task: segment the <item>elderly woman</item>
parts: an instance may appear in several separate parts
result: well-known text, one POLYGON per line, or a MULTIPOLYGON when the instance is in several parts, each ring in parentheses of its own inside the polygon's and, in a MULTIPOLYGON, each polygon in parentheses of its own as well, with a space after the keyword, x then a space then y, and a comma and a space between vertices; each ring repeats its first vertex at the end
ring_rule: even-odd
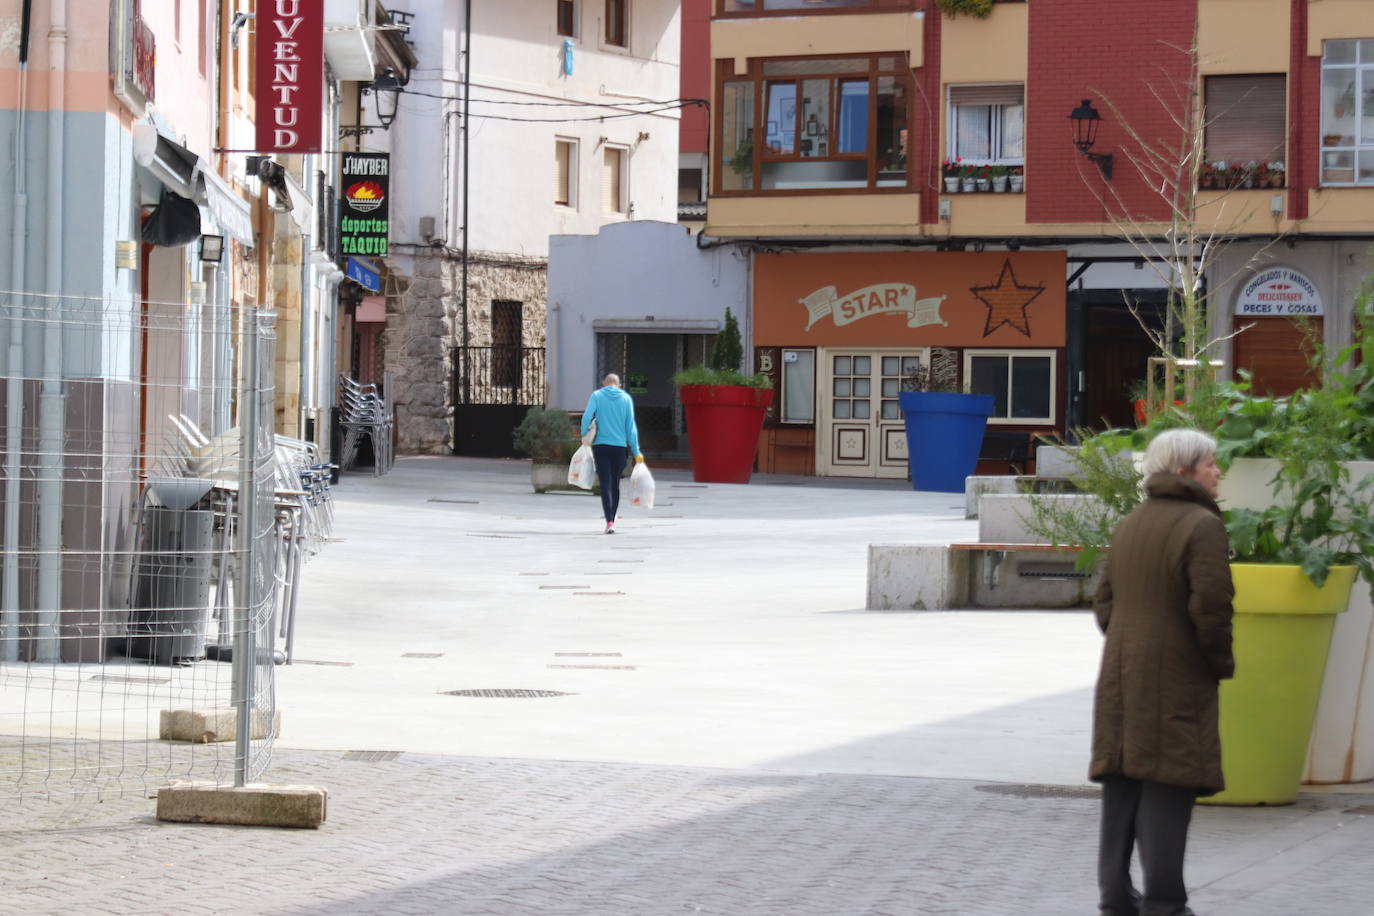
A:
POLYGON ((1194 799, 1224 789, 1218 724, 1219 681, 1234 675, 1231 617, 1234 591, 1228 563, 1229 540, 1215 500, 1221 474, 1215 462, 1215 441, 1199 431, 1178 429, 1163 432, 1149 444, 1143 461, 1146 498, 1116 529, 1093 606, 1106 638, 1095 695, 1090 779, 1101 782, 1103 798, 1098 873, 1102 913, 1190 916, 1182 866, 1194 799), (1144 881, 1143 896, 1132 886, 1129 862, 1137 844, 1144 881))

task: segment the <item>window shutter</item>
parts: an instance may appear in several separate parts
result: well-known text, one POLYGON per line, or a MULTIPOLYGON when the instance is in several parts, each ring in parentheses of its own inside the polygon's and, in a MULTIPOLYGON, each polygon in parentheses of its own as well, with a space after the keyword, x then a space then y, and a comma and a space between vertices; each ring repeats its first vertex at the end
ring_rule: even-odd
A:
POLYGON ((622 160, 623 150, 616 148, 606 148, 604 155, 602 190, 603 211, 610 213, 621 213, 623 209, 621 202, 622 196, 621 190, 622 160))
POLYGON ((1019 83, 1009 85, 988 85, 954 86, 950 87, 950 102, 955 105, 998 106, 1019 105, 1023 103, 1024 95, 1024 87, 1019 83))
POLYGON ((1249 161, 1264 162, 1285 159, 1286 78, 1282 75, 1207 77, 1205 89, 1206 116, 1208 121, 1205 142, 1207 160, 1212 161, 1224 160, 1241 164, 1249 161))
POLYGON ((570 204, 570 164, 572 144, 566 141, 557 141, 555 157, 555 203, 566 205, 570 204))

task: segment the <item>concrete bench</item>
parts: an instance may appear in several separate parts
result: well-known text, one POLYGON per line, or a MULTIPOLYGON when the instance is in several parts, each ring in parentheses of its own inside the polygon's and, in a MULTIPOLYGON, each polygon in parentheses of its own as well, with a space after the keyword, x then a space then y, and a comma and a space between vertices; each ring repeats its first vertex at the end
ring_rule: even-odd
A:
POLYGON ((982 542, 947 544, 873 544, 869 546, 866 607, 871 610, 942 610, 980 608, 1038 609, 1082 608, 1090 605, 1097 574, 1078 571, 1073 564, 1081 548, 1017 542, 982 542))

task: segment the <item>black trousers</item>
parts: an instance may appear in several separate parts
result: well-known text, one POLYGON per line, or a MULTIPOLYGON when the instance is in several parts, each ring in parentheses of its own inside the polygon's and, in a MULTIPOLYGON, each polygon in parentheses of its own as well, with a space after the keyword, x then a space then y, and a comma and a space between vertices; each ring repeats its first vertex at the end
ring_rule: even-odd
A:
POLYGON ((624 446, 598 444, 592 446, 596 467, 604 515, 607 522, 614 522, 618 510, 621 478, 628 458, 628 448, 624 446))
POLYGON ((1108 775, 1102 779, 1103 798, 1098 871, 1101 912, 1115 916, 1169 916, 1185 912, 1187 894, 1183 878, 1183 866, 1187 835, 1196 794, 1195 789, 1108 775), (1144 881, 1143 896, 1131 885, 1130 868, 1132 852, 1138 846, 1144 881))

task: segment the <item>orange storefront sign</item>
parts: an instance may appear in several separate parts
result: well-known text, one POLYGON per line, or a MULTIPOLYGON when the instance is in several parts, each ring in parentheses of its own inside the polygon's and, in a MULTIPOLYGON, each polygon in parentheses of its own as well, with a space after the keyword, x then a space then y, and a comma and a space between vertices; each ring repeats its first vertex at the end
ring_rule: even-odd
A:
POLYGON ((754 343, 759 346, 952 347, 1064 347, 1066 332, 1066 252, 1002 252, 764 253, 756 255, 754 294, 754 343))

